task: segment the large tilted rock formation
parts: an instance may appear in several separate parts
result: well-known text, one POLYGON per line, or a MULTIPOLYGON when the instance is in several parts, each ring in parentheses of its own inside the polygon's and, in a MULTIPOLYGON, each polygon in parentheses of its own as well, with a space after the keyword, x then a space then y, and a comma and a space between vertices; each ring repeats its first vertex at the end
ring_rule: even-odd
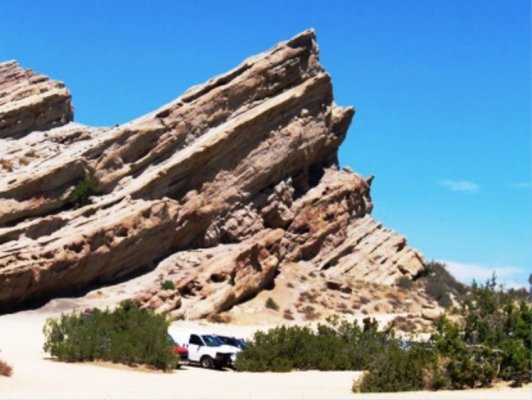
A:
POLYGON ((228 309, 272 284, 284 265, 305 264, 339 281, 345 276, 390 285, 403 275, 414 276, 423 266, 421 255, 406 246, 406 240, 371 218, 370 180, 338 167, 337 152, 353 116, 353 108, 340 107, 334 104, 330 77, 319 64, 314 32, 308 30, 262 54, 252 57, 234 69, 184 93, 180 98, 143 117, 115 128, 92 128, 73 123, 69 92, 61 84, 24 69, 14 62, 0 63, 0 308, 9 309, 30 300, 52 297, 93 284, 101 285, 158 267, 163 271, 159 279, 171 279, 176 289, 158 293, 156 285, 138 294, 137 300, 161 311, 171 311, 175 317, 197 318, 228 309), (78 206, 72 201, 75 188, 93 178, 98 183, 88 205, 78 206))

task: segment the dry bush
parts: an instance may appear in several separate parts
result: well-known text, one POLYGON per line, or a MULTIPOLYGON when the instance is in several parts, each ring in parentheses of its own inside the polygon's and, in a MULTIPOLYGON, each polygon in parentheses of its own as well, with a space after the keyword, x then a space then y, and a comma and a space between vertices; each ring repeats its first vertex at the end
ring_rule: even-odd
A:
POLYGON ((317 297, 318 299, 319 295, 318 293, 314 293, 308 296, 308 300, 313 303, 317 302, 317 297))
POLYGON ((273 298, 269 297, 268 298, 265 303, 265 307, 269 309, 271 309, 275 311, 279 311, 280 308, 273 298))
POLYGON ((311 294, 308 292, 301 292, 298 299, 300 302, 309 301, 310 301, 311 297, 311 294))
POLYGON ((393 299, 389 301, 389 304, 395 309, 393 310, 400 309, 402 307, 402 303, 396 299, 393 299))
POLYGON ((399 300, 399 298, 396 293, 392 292, 386 292, 385 296, 390 300, 399 300))
POLYGON ((13 368, 9 364, 4 361, 0 359, 0 375, 8 377, 12 376, 13 372, 13 368))
POLYGON ((26 158, 27 157, 33 157, 31 158, 37 157, 37 152, 33 149, 31 149, 29 150, 25 153, 26 158))
POLYGON ((416 331, 417 326, 416 324, 410 316, 404 317, 406 316, 397 316, 392 322, 394 327, 399 330, 407 332, 412 332, 416 331))
POLYGON ((402 276, 397 282, 398 287, 404 290, 408 290, 412 289, 413 285, 412 281, 409 277, 405 276, 402 276))
POLYGON ((347 305, 344 303, 338 303, 336 307, 339 310, 343 310, 347 309, 347 305))
POLYGON ((0 159, 0 165, 1 167, 9 172, 11 172, 13 169, 13 163, 11 160, 7 159, 0 159))
POLYGON ((314 320, 318 318, 319 318, 320 314, 319 312, 316 312, 315 308, 312 306, 308 305, 302 309, 302 313, 304 314, 304 319, 307 320, 314 320))
POLYGON ((293 283, 289 282, 285 285, 289 288, 294 288, 294 287, 293 283))
POLYGON ((293 320, 295 319, 291 310, 289 309, 285 309, 283 313, 283 318, 287 320, 293 320))
POLYGON ((232 320, 231 316, 226 314, 210 314, 207 319, 209 322, 218 323, 230 323, 232 320))

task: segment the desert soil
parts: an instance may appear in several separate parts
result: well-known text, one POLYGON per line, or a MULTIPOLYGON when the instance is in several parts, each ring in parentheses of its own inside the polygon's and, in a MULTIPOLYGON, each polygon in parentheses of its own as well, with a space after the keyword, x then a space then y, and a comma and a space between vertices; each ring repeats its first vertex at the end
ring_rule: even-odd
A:
MULTIPOLYGON (((7 399, 168 399, 296 399, 300 398, 317 399, 472 399, 531 399, 532 386, 516 389, 501 387, 483 390, 396 393, 390 394, 355 394, 351 392, 352 383, 361 373, 356 371, 328 372, 313 371, 282 373, 246 373, 209 370, 188 366, 170 373, 137 370, 120 365, 87 363, 65 363, 52 360, 42 349, 44 341, 42 328, 47 318, 56 317, 63 311, 82 308, 89 305, 103 307, 128 294, 119 287, 112 292, 92 292, 81 298, 54 300, 39 309, 8 314, 0 316, 0 358, 13 366, 13 375, 8 378, 0 376, 0 399, 7 399)), ((196 327, 201 330, 249 338, 256 329, 266 329, 268 325, 214 324, 186 322, 175 322, 175 326, 196 327)))

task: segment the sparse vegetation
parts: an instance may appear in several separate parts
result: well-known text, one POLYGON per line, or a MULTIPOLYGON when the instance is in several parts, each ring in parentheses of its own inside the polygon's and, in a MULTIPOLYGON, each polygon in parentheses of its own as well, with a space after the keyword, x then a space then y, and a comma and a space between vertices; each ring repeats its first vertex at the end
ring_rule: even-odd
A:
POLYGON ((28 150, 25 154, 26 157, 30 157, 33 158, 37 157, 37 151, 36 153, 35 149, 32 149, 28 150))
POLYGON ((83 179, 78 182, 74 189, 70 194, 67 199, 68 203, 75 207, 79 207, 88 204, 90 196, 95 192, 98 183, 96 179, 90 175, 86 175, 83 179))
POLYGON ((218 323, 230 323, 232 319, 231 318, 229 315, 225 314, 220 314, 216 313, 214 314, 210 314, 207 319, 209 322, 218 323))
POLYGON ((412 280, 406 276, 404 276, 400 278, 397 283, 398 286, 403 289, 408 290, 412 289, 413 285, 412 280))
POLYGON ((69 314, 63 314, 57 319, 48 319, 43 329, 45 337, 44 350, 62 361, 71 362, 103 360, 126 364, 132 366, 142 364, 166 371, 176 368, 178 364, 178 359, 168 344, 167 337, 168 322, 163 315, 159 315, 149 310, 141 309, 131 301, 122 302, 114 311, 94 309, 83 313, 76 312, 69 314))
POLYGON ((395 329, 400 330, 406 332, 414 332, 417 328, 417 326, 412 315, 407 315, 409 316, 396 316, 392 322, 395 329))
POLYGON ((317 312, 313 306, 309 305, 307 305, 300 310, 304 315, 304 319, 308 321, 318 319, 320 315, 321 314, 317 312))
POLYGON ((483 286, 473 285, 471 292, 465 299, 459 314, 462 322, 451 322, 445 316, 436 322, 436 332, 428 343, 404 349, 392 348, 393 351, 377 353, 375 363, 369 366, 369 372, 355 388, 364 391, 387 391, 424 389, 458 389, 490 386, 495 379, 511 380, 515 386, 531 381, 532 363, 530 356, 532 341, 532 306, 511 293, 496 289, 496 281, 494 276, 483 286), (409 371, 405 374, 396 372, 403 365, 408 365, 409 371))
POLYGON ((161 282, 160 288, 163 290, 174 290, 175 288, 175 286, 173 282, 169 280, 164 280, 166 281, 161 282))
POLYGON ((293 320, 295 319, 291 310, 290 309, 286 309, 283 314, 283 318, 287 320, 293 320))
MULTIPOLYGON (((395 324, 384 330, 378 330, 376 321, 366 318, 363 326, 335 319, 323 324, 318 324, 315 330, 302 326, 276 328, 266 332, 258 332, 247 348, 238 356, 236 369, 250 371, 288 371, 293 369, 304 370, 368 370, 362 380, 356 383, 352 390, 367 392, 376 392, 431 389, 429 390, 472 388, 489 386, 496 379, 511 381, 516 385, 531 381, 531 372, 532 310, 529 304, 510 292, 497 291, 494 277, 483 286, 474 285, 468 293, 464 291, 463 304, 452 322, 444 317, 437 321, 433 335, 428 342, 414 342, 401 340, 394 335, 393 329, 401 325, 409 331, 417 326, 410 316, 395 319, 395 324)), ((305 307, 301 306, 300 312, 304 312, 305 307)))
POLYGON ((7 171, 10 172, 13 170, 13 166, 14 166, 12 161, 8 159, 0 159, 0 166, 7 171))
POLYGON ((438 303, 441 307, 448 308, 453 307, 453 302, 451 295, 455 297, 459 301, 461 301, 467 293, 466 286, 457 281, 447 270, 445 264, 433 261, 426 264, 425 269, 418 274, 416 278, 425 288, 426 293, 438 303))
POLYGON ((438 302, 439 305, 443 307, 448 307, 453 304, 446 287, 434 276, 428 276, 426 284, 426 291, 428 295, 438 302))
POLYGON ((440 262, 432 261, 426 264, 426 268, 429 273, 427 276, 431 276, 437 278, 444 286, 448 288, 448 291, 460 299, 464 296, 467 292, 468 287, 455 279, 449 272, 445 264, 440 262))
POLYGON ((270 297, 266 300, 265 305, 265 307, 269 309, 271 309, 275 311, 279 311, 280 308, 278 304, 270 297))
MULTIPOLYGON (((475 282, 472 286, 471 293, 464 301, 460 313, 463 318, 463 324, 453 323, 446 320, 439 321, 438 330, 443 338, 439 345, 444 347, 453 345, 462 356, 466 358, 466 354, 460 349, 465 345, 468 350, 470 358, 479 360, 483 365, 489 363, 491 369, 498 371, 496 376, 502 379, 512 381, 516 385, 531 381, 532 367, 532 360, 530 356, 532 352, 532 308, 530 304, 516 296, 511 292, 505 292, 501 288, 497 289, 496 279, 494 275, 485 285, 478 286, 475 282), (455 336, 456 342, 449 343, 451 336, 455 336)), ((464 385, 470 386, 465 378, 464 385)), ((463 365, 464 372, 468 365, 463 365)))

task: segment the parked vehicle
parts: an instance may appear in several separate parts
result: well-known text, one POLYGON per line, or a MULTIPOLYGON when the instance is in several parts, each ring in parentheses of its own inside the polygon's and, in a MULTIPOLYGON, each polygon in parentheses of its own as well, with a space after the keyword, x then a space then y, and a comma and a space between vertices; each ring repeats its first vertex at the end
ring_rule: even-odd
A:
POLYGON ((216 337, 224 343, 224 344, 233 348, 235 352, 235 354, 231 356, 231 368, 235 364, 238 353, 245 349, 246 345, 246 344, 243 339, 238 339, 234 337, 225 336, 221 335, 216 335, 216 337))
POLYGON ((232 337, 219 335, 215 335, 220 339, 221 339, 224 344, 235 347, 236 348, 240 351, 245 349, 247 345, 245 341, 243 339, 232 337))
POLYGON ((235 359, 236 349, 225 344, 215 335, 173 330, 169 332, 176 343, 188 349, 188 362, 198 363, 205 368, 222 368, 227 366, 231 366, 235 359))
POLYGON ((180 361, 187 361, 188 359, 188 350, 185 346, 177 344, 174 340, 171 335, 168 334, 168 342, 175 354, 179 355, 180 359, 180 361))

